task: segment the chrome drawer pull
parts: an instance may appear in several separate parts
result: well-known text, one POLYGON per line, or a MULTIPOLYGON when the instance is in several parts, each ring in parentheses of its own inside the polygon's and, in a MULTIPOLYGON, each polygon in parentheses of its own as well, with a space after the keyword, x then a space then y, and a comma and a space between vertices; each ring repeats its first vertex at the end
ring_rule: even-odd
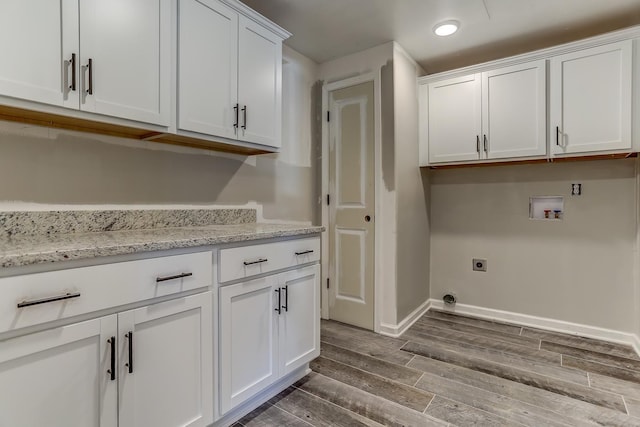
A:
POLYGON ((17 304, 17 308, 22 308, 42 304, 81 297, 80 291, 75 293, 68 293, 61 295, 45 298, 33 300, 26 300, 17 304))
POLYGON ((295 252, 295 255, 298 256, 307 254, 312 253, 315 251, 313 250, 307 250, 305 251, 299 252, 295 252))
POLYGON ((249 261, 251 262, 244 261, 243 265, 244 264, 246 266, 263 263, 268 261, 268 259, 264 258, 262 258, 255 261, 249 261))
POLYGON ((193 276, 193 273, 180 273, 182 274, 174 275, 175 276, 158 277, 155 282, 161 282, 179 279, 187 277, 193 276))

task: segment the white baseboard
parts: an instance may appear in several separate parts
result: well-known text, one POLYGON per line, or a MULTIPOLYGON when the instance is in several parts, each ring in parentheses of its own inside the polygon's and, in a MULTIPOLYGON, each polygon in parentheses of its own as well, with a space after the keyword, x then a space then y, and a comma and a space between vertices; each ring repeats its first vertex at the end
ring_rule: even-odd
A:
POLYGON ((230 426, 252 411, 296 382, 311 372, 308 364, 286 376, 266 389, 260 392, 248 401, 231 411, 213 423, 210 427, 226 427, 230 426))
POLYGON ((398 337, 404 333, 408 329, 425 313, 428 311, 431 306, 432 300, 427 300, 418 307, 400 322, 396 325, 387 324, 383 323, 380 326, 379 333, 386 336, 394 337, 398 337))
POLYGON ((587 325, 574 323, 560 320, 529 315, 519 313, 493 309, 476 306, 457 303, 454 305, 446 305, 443 301, 435 299, 430 299, 429 304, 430 308, 491 320, 513 323, 522 326, 528 326, 551 331, 583 336, 621 344, 630 345, 640 356, 640 338, 635 334, 587 325))

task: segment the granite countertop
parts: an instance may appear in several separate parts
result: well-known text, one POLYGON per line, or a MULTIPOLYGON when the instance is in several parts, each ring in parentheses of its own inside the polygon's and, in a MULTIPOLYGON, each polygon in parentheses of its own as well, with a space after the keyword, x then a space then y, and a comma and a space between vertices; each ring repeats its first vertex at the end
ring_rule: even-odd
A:
POLYGON ((70 232, 61 233, 31 234, 16 232, 0 236, 0 267, 4 268, 117 255, 213 245, 236 242, 320 233, 324 227, 293 224, 278 224, 246 222, 231 224, 218 224, 141 229, 121 229, 117 231, 70 232))

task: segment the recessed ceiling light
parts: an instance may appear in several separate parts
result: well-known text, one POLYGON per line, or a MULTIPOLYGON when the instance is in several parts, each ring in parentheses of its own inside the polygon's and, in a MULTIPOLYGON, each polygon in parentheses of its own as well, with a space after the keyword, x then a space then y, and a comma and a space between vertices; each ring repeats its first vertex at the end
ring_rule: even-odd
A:
POLYGON ((450 21, 445 21, 437 24, 433 29, 434 33, 439 36, 446 36, 450 35, 454 33, 458 30, 459 26, 459 22, 454 20, 448 20, 450 21))

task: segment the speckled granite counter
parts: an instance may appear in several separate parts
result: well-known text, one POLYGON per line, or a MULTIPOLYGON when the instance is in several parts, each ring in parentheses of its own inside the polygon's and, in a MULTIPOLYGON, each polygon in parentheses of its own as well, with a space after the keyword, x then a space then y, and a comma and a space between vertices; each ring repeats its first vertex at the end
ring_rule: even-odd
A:
MULTIPOLYGON (((323 227, 292 224, 277 224, 255 223, 255 216, 239 210, 234 214, 217 214, 213 216, 224 218, 231 224, 220 224, 202 225, 196 221, 197 226, 189 226, 194 223, 181 219, 179 227, 153 228, 153 224, 138 221, 136 227, 148 227, 143 229, 122 227, 117 231, 73 232, 61 233, 55 227, 46 233, 30 234, 16 227, 10 233, 7 228, 0 238, 0 267, 4 268, 117 255, 203 246, 262 239, 314 234, 322 231, 323 227)), ((63 227, 67 230, 74 229, 63 225, 69 222, 62 220, 63 227)), ((174 223, 163 221, 162 226, 174 223)), ((139 214, 134 213, 133 217, 140 218, 139 214)), ((147 218, 158 218, 157 214, 147 218)), ((180 217, 184 219, 183 213, 180 217)))

